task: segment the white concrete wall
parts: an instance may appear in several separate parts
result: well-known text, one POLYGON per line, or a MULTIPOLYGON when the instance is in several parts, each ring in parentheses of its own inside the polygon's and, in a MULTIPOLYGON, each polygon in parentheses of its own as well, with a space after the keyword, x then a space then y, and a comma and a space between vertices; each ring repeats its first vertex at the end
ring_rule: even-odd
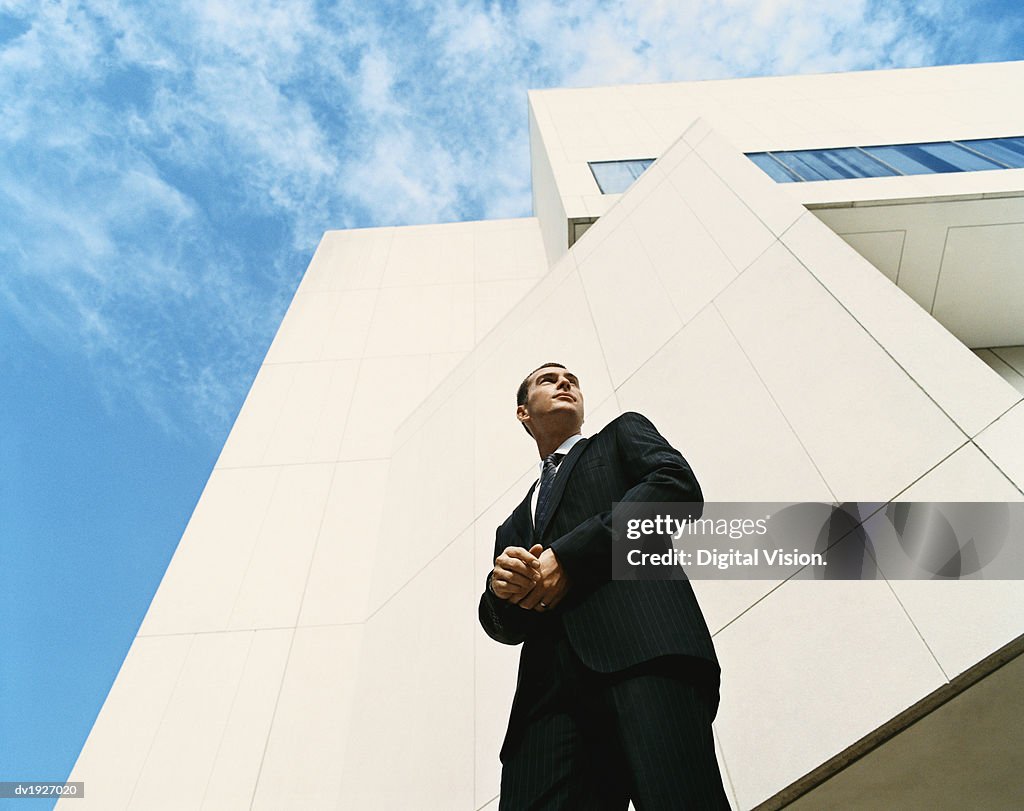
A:
POLYGON ((559 149, 558 144, 551 141, 545 142, 541 139, 537 116, 546 116, 546 110, 535 112, 531 103, 528 110, 531 160, 531 185, 533 214, 542 225, 542 235, 549 264, 553 264, 565 252, 568 241, 568 221, 564 203, 557 187, 548 154, 559 149))
MULTIPOLYGON (((847 205, 814 209, 817 216, 970 348, 1015 346, 1024 342, 1024 275, 1020 258, 1024 253, 1024 195, 1001 197, 926 198, 918 202, 847 205)), ((1020 175, 1021 189, 1024 189, 1024 174, 1020 175)))

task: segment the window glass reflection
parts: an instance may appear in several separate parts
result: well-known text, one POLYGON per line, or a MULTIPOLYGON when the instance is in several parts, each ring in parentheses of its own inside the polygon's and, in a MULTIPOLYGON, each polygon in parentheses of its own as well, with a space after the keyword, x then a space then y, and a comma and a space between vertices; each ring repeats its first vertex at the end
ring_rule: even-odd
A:
POLYGON ((746 156, 777 182, 811 181, 987 170, 1009 168, 1024 168, 1024 136, 927 143, 750 153, 746 156))
POLYGON ((747 156, 757 165, 771 177, 778 182, 793 182, 803 180, 798 174, 777 160, 774 156, 769 153, 754 153, 747 156))
POLYGON ((781 160, 783 155, 792 156, 793 161, 783 161, 791 166, 806 180, 857 178, 897 175, 897 172, 856 148, 841 148, 825 150, 805 150, 776 154, 781 160))
POLYGON ((589 162, 590 169, 602 193, 609 194, 625 192, 640 175, 653 163, 655 159, 630 159, 632 160, 589 162))
POLYGON ((982 139, 957 142, 1005 165, 1009 168, 1024 168, 1024 138, 1004 138, 1000 139, 982 139))
POLYGON ((998 163, 961 147, 953 143, 934 143, 891 146, 866 147, 865 152, 879 158, 903 174, 910 175, 930 173, 943 173, 1002 168, 998 163))

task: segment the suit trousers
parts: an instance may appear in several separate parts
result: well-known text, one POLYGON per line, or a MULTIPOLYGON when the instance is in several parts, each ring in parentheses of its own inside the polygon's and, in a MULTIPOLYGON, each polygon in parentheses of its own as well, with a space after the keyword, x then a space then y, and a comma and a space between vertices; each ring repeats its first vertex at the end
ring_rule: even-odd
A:
POLYGON ((688 657, 664 656, 616 673, 599 673, 584 667, 563 635, 553 642, 551 679, 530 704, 529 716, 503 761, 499 809, 507 811, 625 811, 631 799, 637 811, 729 810, 715 753, 711 725, 717 706, 717 686, 709 687, 688 657))

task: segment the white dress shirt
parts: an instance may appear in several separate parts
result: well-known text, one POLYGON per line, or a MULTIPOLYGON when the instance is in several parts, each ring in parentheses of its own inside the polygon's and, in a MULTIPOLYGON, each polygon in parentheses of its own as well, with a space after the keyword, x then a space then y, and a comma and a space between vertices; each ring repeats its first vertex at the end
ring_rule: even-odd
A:
MULTIPOLYGON (((567 455, 575 444, 584 438, 580 432, 566 439, 554 452, 567 455)), ((531 518, 535 520, 535 517, 539 492, 539 478, 531 495, 531 518)), ((540 474, 543 475, 544 460, 542 458, 539 463, 540 474)), ((564 461, 564 455, 556 469, 555 477, 561 468, 561 462, 564 461)))

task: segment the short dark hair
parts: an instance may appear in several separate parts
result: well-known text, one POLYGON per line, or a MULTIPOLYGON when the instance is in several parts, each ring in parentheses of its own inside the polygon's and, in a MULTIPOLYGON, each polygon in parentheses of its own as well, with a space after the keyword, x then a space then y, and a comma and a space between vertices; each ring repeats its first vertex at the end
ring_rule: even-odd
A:
MULTIPOLYGON (((528 397, 529 385, 531 377, 539 370, 550 367, 565 369, 568 368, 562 364, 555 362, 549 362, 537 367, 526 376, 521 383, 517 391, 517 407, 526 404, 528 397)), ((532 434, 524 423, 523 428, 532 438, 532 434)))

